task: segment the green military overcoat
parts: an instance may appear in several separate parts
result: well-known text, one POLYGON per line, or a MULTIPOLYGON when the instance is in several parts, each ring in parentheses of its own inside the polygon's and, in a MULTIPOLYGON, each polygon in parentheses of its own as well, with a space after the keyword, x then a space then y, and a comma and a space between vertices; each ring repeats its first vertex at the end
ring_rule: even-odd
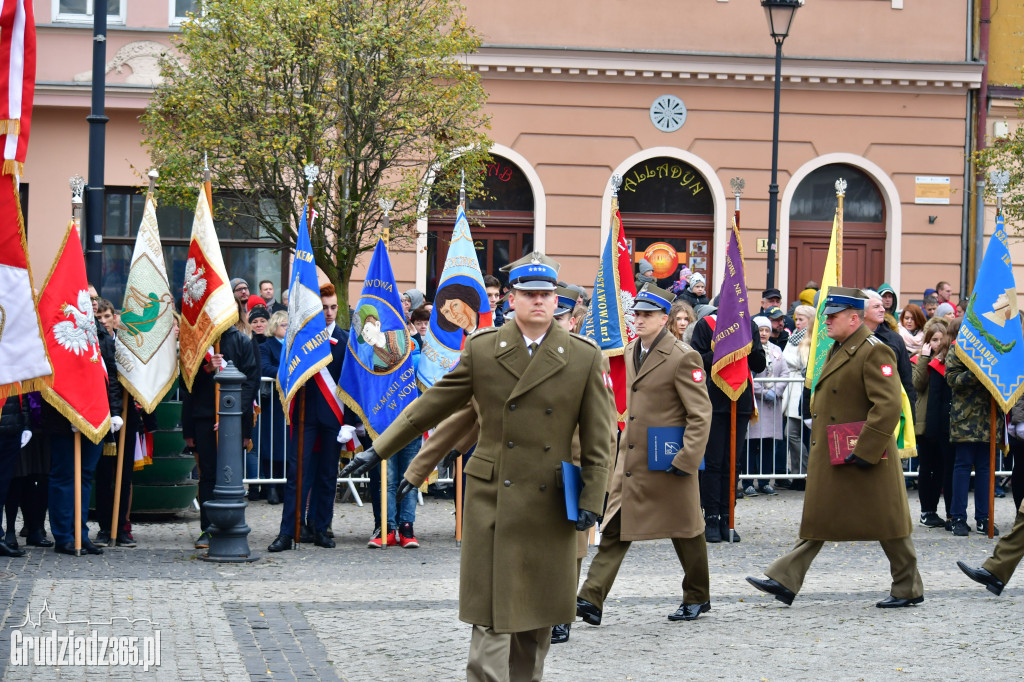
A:
POLYGON ((894 433, 901 415, 901 386, 893 352, 863 325, 840 346, 831 349, 816 384, 811 403, 812 427, 805 500, 799 536, 804 539, 829 541, 882 540, 908 537, 913 530, 900 458, 894 433), (865 421, 854 450, 854 455, 874 465, 864 468, 852 464, 830 465, 827 425, 865 421))
POLYGON ((625 349, 628 422, 619 442, 619 451, 610 486, 606 522, 617 513, 621 514, 621 540, 628 541, 662 538, 692 538, 704 532, 704 522, 701 510, 698 471, 709 436, 712 411, 702 359, 698 352, 666 332, 651 350, 638 373, 635 366, 634 349, 639 340, 632 341, 625 349), (648 469, 648 427, 685 426, 684 440, 672 462, 675 467, 690 474, 686 476, 648 469))
POLYGON ((458 366, 411 404, 373 444, 377 453, 386 458, 474 398, 479 412, 480 436, 476 451, 467 463, 460 579, 460 620, 504 633, 524 631, 570 622, 575 618, 576 568, 576 525, 567 519, 563 489, 559 487, 561 463, 572 461, 571 440, 579 427, 583 486, 579 506, 599 513, 603 505, 611 456, 609 415, 612 397, 600 350, 592 343, 552 323, 534 357, 530 357, 518 326, 513 322, 495 330, 484 329, 468 337, 458 366))

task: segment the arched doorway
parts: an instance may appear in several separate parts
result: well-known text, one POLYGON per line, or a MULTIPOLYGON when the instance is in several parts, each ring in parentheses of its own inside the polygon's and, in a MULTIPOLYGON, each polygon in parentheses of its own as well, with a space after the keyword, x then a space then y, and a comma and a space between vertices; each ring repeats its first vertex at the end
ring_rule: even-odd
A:
POLYGON ((837 203, 835 183, 838 178, 846 179, 847 187, 844 201, 843 260, 843 284, 847 286, 878 287, 885 279, 886 241, 885 203, 877 185, 867 173, 849 164, 833 163, 819 167, 806 176, 796 188, 790 207, 788 297, 794 299, 808 281, 820 282, 826 260, 837 203))
POLYGON ((691 271, 703 274, 711 291, 714 242, 714 199, 705 177, 689 163, 670 157, 655 157, 636 163, 623 176, 623 183, 618 194, 620 211, 635 273, 640 259, 646 257, 654 266, 658 285, 666 288, 678 278, 680 266, 687 265, 691 271))
MULTIPOLYGON (((534 198, 530 183, 521 169, 504 157, 492 155, 491 160, 482 171, 485 175, 484 190, 481 195, 467 201, 467 213, 481 269, 484 274, 493 274, 507 286, 507 274, 500 272, 500 268, 534 250, 534 198)), ((454 226, 458 197, 440 197, 435 200, 437 208, 430 211, 428 223, 426 297, 432 300, 443 268, 454 226)))

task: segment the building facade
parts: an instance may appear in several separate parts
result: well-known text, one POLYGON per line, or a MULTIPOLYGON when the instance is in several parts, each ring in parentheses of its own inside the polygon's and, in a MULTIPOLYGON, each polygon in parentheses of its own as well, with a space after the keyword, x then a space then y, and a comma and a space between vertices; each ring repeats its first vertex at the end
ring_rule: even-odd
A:
MULTIPOLYGON (((493 163, 486 168, 489 199, 472 205, 480 222, 472 228, 485 273, 536 248, 561 261, 563 279, 590 287, 611 217, 611 177, 624 177, 618 200, 635 259, 648 255, 668 282, 683 264, 706 275, 715 292, 722 279, 725 240, 736 207, 730 180, 742 177, 741 228, 749 288, 753 294, 765 287, 773 108, 774 47, 762 9, 752 0, 573 0, 506 3, 466 0, 467 19, 482 34, 484 45, 466 64, 480 74, 488 94, 493 163)), ((982 64, 975 59, 973 3, 968 0, 811 0, 798 11, 784 47, 779 145, 779 207, 777 284, 786 300, 794 299, 807 281, 820 278, 835 209, 835 179, 846 179, 844 283, 863 287, 889 282, 907 302, 942 279, 962 289, 973 226, 969 195, 975 189, 965 157, 972 150, 972 102, 982 82, 982 64)), ((67 177, 86 168, 91 24, 60 9, 84 3, 44 0, 36 9, 40 54, 34 126, 26 170, 30 252, 38 270, 51 261, 70 212, 67 177)), ((130 3, 119 0, 108 36, 106 184, 110 193, 104 239, 104 294, 115 298, 141 210, 140 187, 151 162, 141 143, 138 119, 157 81, 156 56, 167 47, 182 13, 197 3, 177 0, 130 3)), ((432 290, 452 225, 452 211, 440 210, 421 220, 408 243, 396 246, 393 258, 399 286, 432 290)), ((230 275, 286 282, 287 262, 259 234, 243 225, 222 225, 230 275)), ((168 249, 172 270, 187 243, 190 214, 166 208, 168 249)), ((352 293, 358 295, 361 277, 354 273, 352 293)))

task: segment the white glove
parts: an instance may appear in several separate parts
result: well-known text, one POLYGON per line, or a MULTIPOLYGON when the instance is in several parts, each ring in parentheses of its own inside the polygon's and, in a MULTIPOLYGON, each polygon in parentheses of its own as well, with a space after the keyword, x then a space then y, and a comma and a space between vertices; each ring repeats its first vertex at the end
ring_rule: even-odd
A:
POLYGON ((1024 422, 1020 423, 1014 424, 1009 424, 1008 430, 1009 434, 1016 437, 1016 438, 1024 440, 1024 422))
POLYGON ((365 436, 367 433, 364 425, 363 424, 359 424, 355 429, 355 433, 360 436, 365 436))
POLYGON ((30 441, 32 437, 32 431, 28 430, 24 430, 21 435, 21 447, 24 448, 30 441))
POLYGON ((342 444, 350 442, 353 438, 357 430, 356 427, 349 425, 342 425, 336 440, 342 444))
POLYGON ((79 429, 73 425, 71 427, 71 431, 74 433, 78 433, 79 431, 79 429))
POLYGON ((111 431, 115 433, 119 431, 122 427, 124 422, 122 418, 118 416, 112 416, 110 422, 111 431))
POLYGON ((802 421, 804 422, 804 425, 808 428, 812 428, 812 420, 810 419, 806 419, 802 421))

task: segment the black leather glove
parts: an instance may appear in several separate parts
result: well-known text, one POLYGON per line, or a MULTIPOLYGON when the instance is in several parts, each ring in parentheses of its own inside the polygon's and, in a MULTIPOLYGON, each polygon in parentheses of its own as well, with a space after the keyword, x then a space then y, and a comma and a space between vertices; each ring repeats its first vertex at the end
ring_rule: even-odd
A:
POLYGON ((677 476, 681 476, 682 477, 691 475, 687 472, 676 468, 671 464, 667 471, 669 473, 671 473, 677 476))
POLYGON ((442 460, 441 464, 444 468, 449 469, 453 467, 457 458, 461 457, 461 453, 456 449, 452 449, 442 460))
POLYGON ((398 487, 396 493, 396 502, 401 502, 405 495, 412 491, 417 487, 403 478, 398 487))
POLYGON ((579 531, 584 531, 594 526, 599 516, 594 512, 583 509, 580 509, 578 513, 578 519, 576 523, 576 529, 579 531))
POLYGON ((371 445, 371 447, 355 455, 351 461, 340 471, 340 478, 356 477, 365 473, 372 467, 380 464, 381 460, 371 445))
POLYGON ((868 468, 874 465, 867 461, 862 459, 851 453, 844 460, 845 463, 852 463, 856 465, 861 468, 868 468))

